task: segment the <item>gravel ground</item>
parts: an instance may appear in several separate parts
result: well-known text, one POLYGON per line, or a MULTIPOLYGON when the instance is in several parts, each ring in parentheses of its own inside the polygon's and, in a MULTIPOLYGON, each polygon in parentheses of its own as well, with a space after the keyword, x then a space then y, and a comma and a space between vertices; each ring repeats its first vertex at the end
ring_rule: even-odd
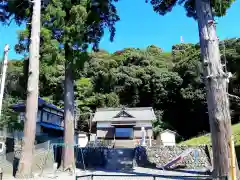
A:
MULTIPOLYGON (((78 171, 77 170, 76 175, 82 176, 80 175, 89 175, 94 174, 99 176, 97 176, 93 177, 93 180, 145 180, 153 180, 153 177, 149 177, 149 175, 153 175, 162 176, 160 177, 156 177, 155 180, 164 180, 168 179, 177 180, 189 180, 206 179, 206 177, 204 178, 202 174, 202 176, 198 174, 184 172, 168 171, 144 168, 136 168, 136 169, 132 171, 120 172, 113 172, 101 170, 89 171, 78 171), (100 176, 102 175, 108 175, 106 176, 100 176), (130 176, 124 176, 126 175, 132 175, 130 176)), ((52 173, 47 173, 42 177, 37 177, 31 179, 33 180, 47 180, 51 179, 60 180, 76 180, 75 176, 70 176, 69 174, 61 172, 56 173, 57 177, 54 177, 52 173)), ((13 180, 15 179, 7 175, 3 176, 3 180, 13 180)), ((92 180, 90 176, 88 177, 79 177, 77 180, 92 180)))

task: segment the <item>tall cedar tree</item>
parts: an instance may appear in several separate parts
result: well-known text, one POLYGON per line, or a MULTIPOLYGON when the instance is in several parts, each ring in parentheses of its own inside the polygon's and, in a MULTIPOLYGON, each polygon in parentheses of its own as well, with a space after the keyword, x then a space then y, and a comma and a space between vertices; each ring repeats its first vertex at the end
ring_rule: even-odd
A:
POLYGON ((154 11, 161 15, 165 15, 166 13, 171 12, 172 8, 177 4, 184 5, 188 17, 192 17, 197 20, 198 24, 201 52, 201 56, 203 64, 203 68, 205 79, 205 83, 207 91, 207 98, 209 119, 211 132, 212 136, 213 154, 214 176, 220 179, 228 175, 229 171, 229 148, 228 143, 230 142, 231 130, 231 120, 229 107, 229 103, 227 91, 228 82, 227 79, 228 74, 223 72, 223 68, 220 62, 221 62, 219 47, 219 41, 216 33, 216 29, 214 20, 214 16, 222 16, 226 14, 226 10, 230 7, 234 0, 228 0, 230 1, 222 0, 151 0, 150 3, 152 4, 154 11))
MULTIPOLYGON (((64 103, 64 124, 65 128, 64 133, 64 140, 65 146, 63 154, 63 166, 65 170, 74 168, 74 149, 72 148, 74 143, 74 111, 75 107, 74 98, 74 72, 81 67, 86 57, 82 55, 86 52, 89 44, 91 44, 94 50, 98 50, 98 45, 104 33, 104 29, 108 28, 110 32, 110 40, 113 40, 115 33, 115 24, 119 19, 114 4, 114 0, 95 0, 91 1, 85 0, 59 0, 49 1, 45 0, 43 4, 42 12, 41 47, 47 49, 46 51, 41 49, 41 56, 48 51, 47 43, 51 43, 54 47, 50 53, 56 54, 52 60, 64 59, 65 63, 64 103)), ((32 13, 31 9, 31 5, 28 0, 5 1, 1 0, 0 3, 0 17, 2 22, 9 23, 13 18, 19 24, 25 21, 29 22, 32 13)), ((19 43, 16 47, 16 51, 24 53, 28 51, 30 28, 28 28, 20 34, 20 39, 19 43)))
POLYGON ((70 170, 74 168, 74 151, 73 147, 74 143, 74 113, 75 109, 74 92, 74 75, 77 69, 81 68, 83 63, 87 59, 83 54, 87 51, 88 44, 92 44, 94 50, 98 50, 98 44, 104 33, 104 28, 109 28, 111 36, 109 40, 113 40, 115 32, 114 24, 119 19, 116 13, 116 10, 111 1, 84 1, 56 0, 50 2, 43 12, 43 29, 47 35, 48 34, 51 39, 56 41, 59 47, 59 52, 64 51, 65 67, 64 96, 64 124, 65 128, 64 133, 64 143, 65 145, 63 155, 63 166, 64 170, 70 170))
MULTIPOLYGON (((32 19, 31 20, 32 27, 31 30, 31 41, 28 45, 29 45, 29 60, 27 78, 27 91, 25 120, 24 131, 23 146, 17 174, 16 176, 21 178, 23 177, 25 178, 32 177, 32 172, 33 150, 35 138, 36 130, 36 122, 38 107, 38 93, 39 71, 39 58, 40 36, 40 28, 41 6, 41 1, 36 1, 29 5, 25 6, 25 2, 16 1, 0 1, 1 15, 1 21, 6 23, 10 18, 15 19, 18 24, 20 24, 22 20, 26 20, 28 19, 23 17, 27 15, 26 8, 30 9, 32 7, 29 7, 33 5, 33 13, 29 16, 28 20, 32 19), (19 12, 17 8, 19 5, 24 7, 19 12), (14 8, 18 13, 14 14, 11 12, 14 8)), ((9 23, 11 23, 11 19, 9 23)))

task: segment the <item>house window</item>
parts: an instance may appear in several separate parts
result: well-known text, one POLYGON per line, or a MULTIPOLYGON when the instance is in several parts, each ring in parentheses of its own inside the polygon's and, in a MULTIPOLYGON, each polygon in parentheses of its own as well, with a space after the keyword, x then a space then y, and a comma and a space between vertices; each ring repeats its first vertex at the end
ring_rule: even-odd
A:
POLYGON ((43 112, 42 121, 43 121, 47 122, 48 120, 48 112, 44 111, 43 112))
POLYGON ((19 115, 19 122, 21 122, 25 120, 25 113, 23 112, 22 111, 19 115))
POLYGON ((52 123, 60 126, 61 122, 60 124, 60 116, 53 114, 51 116, 51 120, 50 120, 52 123))
POLYGON ((37 116, 37 122, 40 122, 41 120, 41 111, 39 109, 37 116))
POLYGON ((4 150, 5 144, 2 142, 0 142, 0 152, 1 154, 4 150))
POLYGON ((63 116, 63 112, 58 111, 60 112, 56 113, 60 116, 63 116))
POLYGON ((54 115, 50 113, 48 113, 48 122, 51 123, 55 123, 53 121, 53 117, 54 115))
POLYGON ((115 128, 115 137, 118 138, 132 138, 133 134, 133 128, 115 128))
POLYGON ((43 108, 43 110, 47 112, 51 112, 52 111, 48 108, 43 108))

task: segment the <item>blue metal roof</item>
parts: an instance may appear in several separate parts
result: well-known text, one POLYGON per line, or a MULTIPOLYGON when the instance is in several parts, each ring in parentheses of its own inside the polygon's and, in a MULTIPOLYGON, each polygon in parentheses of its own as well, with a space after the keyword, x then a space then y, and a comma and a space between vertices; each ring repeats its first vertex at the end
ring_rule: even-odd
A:
MULTIPOLYGON (((41 98, 39 96, 38 101, 38 107, 47 107, 57 111, 64 112, 64 110, 55 106, 56 105, 51 104, 47 102, 41 98)), ((16 110, 18 109, 25 108, 25 103, 17 103, 19 104, 12 105, 12 109, 16 110)))
POLYGON ((63 130, 65 129, 63 127, 56 125, 48 123, 42 122, 38 122, 39 125, 44 127, 47 128, 58 130, 64 131, 63 130))

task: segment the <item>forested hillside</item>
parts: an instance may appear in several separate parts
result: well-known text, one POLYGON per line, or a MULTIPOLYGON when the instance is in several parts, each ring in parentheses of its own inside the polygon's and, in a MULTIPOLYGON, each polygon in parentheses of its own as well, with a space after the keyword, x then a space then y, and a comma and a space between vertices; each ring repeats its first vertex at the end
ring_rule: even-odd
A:
MULTIPOLYGON (((201 76, 201 67, 199 45, 189 44, 180 44, 172 47, 172 52, 165 52, 160 48, 153 45, 142 49, 126 48, 111 54, 104 50, 79 56, 82 64, 76 68, 75 79, 75 87, 76 107, 79 113, 90 112, 94 112, 97 107, 114 107, 123 106, 133 107, 152 106, 155 110, 158 120, 153 123, 155 133, 159 132, 163 128, 169 128, 177 131, 180 137, 184 139, 192 137, 209 130, 207 108, 204 85, 201 76)), ((64 61, 51 61, 56 58, 50 46, 45 48, 46 52, 42 52, 40 72, 40 95, 49 101, 61 107, 63 106, 64 61)), ((5 123, 10 121, 13 123, 6 107, 15 102, 20 100, 25 99, 25 88, 24 65, 23 61, 13 61, 9 64, 6 88, 4 106, 5 123)), ((229 93, 240 97, 240 39, 229 39, 221 42, 222 58, 226 57, 228 70, 233 73, 229 88, 229 93)), ((232 120, 234 124, 239 121, 239 116, 238 103, 234 97, 235 100, 231 100, 232 120)), ((81 128, 87 128, 87 121, 83 121, 81 128)))

